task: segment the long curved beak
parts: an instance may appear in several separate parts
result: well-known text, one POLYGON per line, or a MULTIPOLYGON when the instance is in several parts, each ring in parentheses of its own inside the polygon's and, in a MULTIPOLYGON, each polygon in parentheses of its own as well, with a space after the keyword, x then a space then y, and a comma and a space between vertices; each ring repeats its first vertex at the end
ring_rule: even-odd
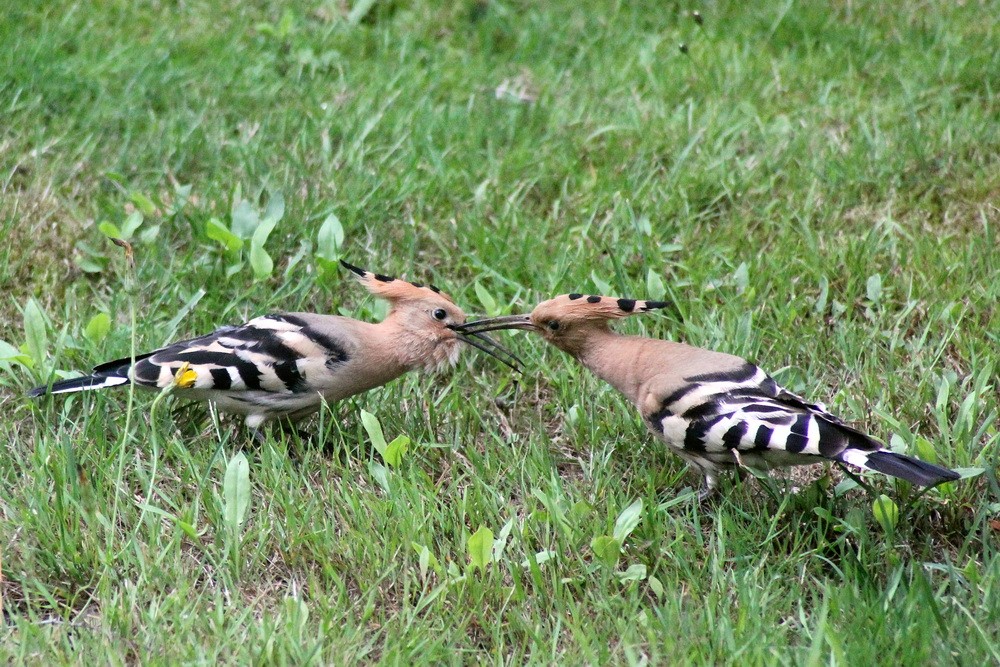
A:
POLYGON ((461 333, 472 335, 477 334, 481 334, 492 331, 513 329, 528 330, 536 330, 537 328, 532 322, 529 314, 522 314, 483 319, 455 326, 455 330, 461 333))
POLYGON ((466 325, 450 325, 459 340, 475 348, 496 359, 518 373, 522 372, 523 361, 484 333, 477 331, 465 331, 461 328, 466 325))

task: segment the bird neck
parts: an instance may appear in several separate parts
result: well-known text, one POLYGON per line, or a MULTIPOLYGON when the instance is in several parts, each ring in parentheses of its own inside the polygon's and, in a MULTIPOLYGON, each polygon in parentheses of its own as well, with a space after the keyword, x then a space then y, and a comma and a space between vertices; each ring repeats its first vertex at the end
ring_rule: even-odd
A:
POLYGON ((641 369, 637 359, 642 347, 642 339, 638 337, 620 335, 605 327, 600 327, 589 332, 578 352, 574 355, 586 368, 621 392, 635 404, 638 400, 642 379, 639 372, 641 369))

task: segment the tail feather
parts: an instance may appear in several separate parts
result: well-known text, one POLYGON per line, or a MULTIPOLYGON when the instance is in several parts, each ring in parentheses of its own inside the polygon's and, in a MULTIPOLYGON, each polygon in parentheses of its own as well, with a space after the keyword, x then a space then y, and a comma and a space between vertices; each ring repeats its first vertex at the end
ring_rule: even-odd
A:
POLYGON ((28 391, 28 397, 36 397, 48 394, 70 393, 75 392, 98 389, 130 383, 129 377, 118 376, 91 375, 54 382, 51 386, 40 386, 28 391))
POLYGON ((905 455, 882 450, 867 454, 863 467, 892 476, 897 477, 918 485, 930 487, 944 482, 958 480, 961 476, 952 470, 905 455))
MULTIPOLYGON (((132 364, 132 358, 127 357, 102 363, 96 366, 92 370, 93 376, 114 375, 122 375, 127 373, 132 364)), ((155 352, 140 354, 135 356, 135 362, 139 362, 152 356, 155 352)), ((177 343, 179 345, 188 341, 181 341, 177 343)))

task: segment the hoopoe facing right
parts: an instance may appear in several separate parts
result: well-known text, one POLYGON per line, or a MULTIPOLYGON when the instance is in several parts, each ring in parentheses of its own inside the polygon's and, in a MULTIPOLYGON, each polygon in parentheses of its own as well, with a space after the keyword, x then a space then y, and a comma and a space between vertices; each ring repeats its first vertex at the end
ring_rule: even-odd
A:
POLYGON ((305 313, 272 314, 259 317, 237 326, 224 326, 207 335, 178 342, 148 353, 121 359, 97 365, 91 374, 32 389, 29 396, 75 392, 130 384, 155 389, 175 384, 183 398, 214 402, 221 411, 244 415, 248 427, 255 430, 268 420, 294 422, 319 410, 324 402, 331 403, 381 386, 411 370, 431 371, 456 364, 462 344, 474 346, 515 369, 519 360, 485 335, 457 331, 466 320, 464 312, 440 289, 370 272, 341 261, 374 296, 389 300, 390 310, 383 322, 371 323, 340 316, 305 313))
POLYGON ((704 475, 705 484, 699 498, 703 500, 716 490, 718 470, 745 465, 757 469, 779 466, 815 463, 830 460, 894 476, 925 487, 960 478, 954 471, 888 450, 882 442, 844 423, 819 403, 811 403, 781 387, 759 367, 739 357, 664 340, 617 334, 610 329, 609 321, 669 306, 664 302, 568 294, 538 304, 531 313, 480 320, 457 328, 467 334, 506 329, 524 329, 536 332, 624 394, 637 407, 650 431, 704 475))

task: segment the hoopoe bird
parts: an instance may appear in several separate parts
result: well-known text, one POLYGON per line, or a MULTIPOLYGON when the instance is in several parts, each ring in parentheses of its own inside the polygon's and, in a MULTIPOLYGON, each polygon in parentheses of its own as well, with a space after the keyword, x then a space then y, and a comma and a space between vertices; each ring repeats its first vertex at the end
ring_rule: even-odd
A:
POLYGON ((499 317, 471 322, 457 329, 468 334, 507 329, 523 329, 538 332, 546 341, 577 359, 581 364, 626 396, 637 408, 649 429, 705 477, 699 498, 703 500, 716 491, 719 470, 742 466, 756 468, 814 463, 829 460, 897 477, 918 485, 931 486, 960 478, 957 472, 888 450, 882 442, 844 423, 819 403, 812 403, 782 388, 760 368, 740 357, 664 340, 616 334, 609 326, 609 321, 669 306, 667 302, 567 294, 539 303, 530 314, 499 317))
POLYGON ((173 383, 184 398, 213 402, 220 411, 244 415, 247 426, 254 430, 269 421, 294 422, 319 410, 323 403, 330 403, 379 387, 411 370, 433 371, 456 364, 462 344, 472 345, 515 369, 520 360, 484 334, 460 332, 457 328, 466 322, 466 315, 447 295, 435 287, 370 272, 341 261, 374 296, 388 300, 391 308, 383 321, 371 323, 340 316, 305 313, 269 314, 235 326, 223 326, 210 334, 178 342, 148 353, 108 362, 96 366, 90 375, 60 381, 30 390, 29 397, 100 389, 132 383, 143 388, 163 389, 173 383))

